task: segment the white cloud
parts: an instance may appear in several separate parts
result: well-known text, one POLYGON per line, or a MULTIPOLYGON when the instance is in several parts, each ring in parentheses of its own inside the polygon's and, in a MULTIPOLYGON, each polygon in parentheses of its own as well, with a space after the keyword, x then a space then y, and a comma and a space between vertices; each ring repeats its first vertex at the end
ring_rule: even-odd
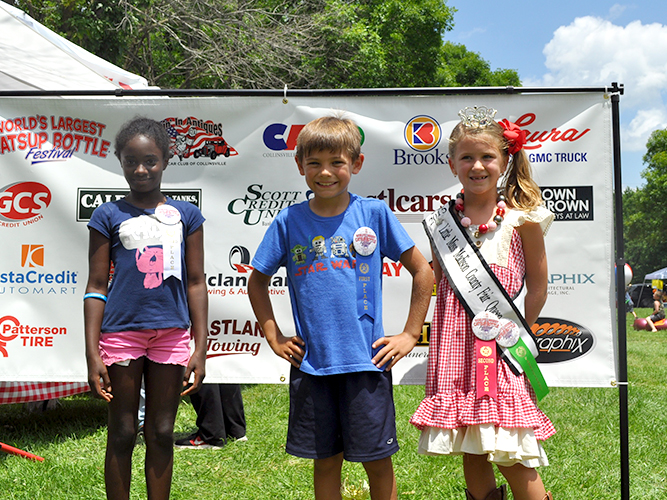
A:
POLYGON ((655 130, 667 127, 667 112, 664 107, 662 109, 658 108, 652 109, 643 109, 638 111, 628 125, 622 127, 622 136, 625 150, 636 151, 646 152, 646 143, 649 135, 655 130))
MULTIPOLYGON (((624 127, 623 144, 624 149, 637 151, 643 149, 651 130, 667 127, 667 26, 658 23, 644 24, 636 20, 623 27, 598 17, 587 16, 575 19, 570 25, 559 27, 543 51, 546 58, 545 64, 549 71, 537 84, 550 87, 561 86, 601 86, 617 82, 624 84, 625 91, 621 99, 622 115, 630 124, 624 127)), ((612 15, 618 12, 615 5, 610 11, 612 15)))
POLYGON ((609 13, 608 18, 611 19, 615 19, 620 17, 626 11, 627 7, 626 5, 619 4, 615 4, 609 9, 609 13))

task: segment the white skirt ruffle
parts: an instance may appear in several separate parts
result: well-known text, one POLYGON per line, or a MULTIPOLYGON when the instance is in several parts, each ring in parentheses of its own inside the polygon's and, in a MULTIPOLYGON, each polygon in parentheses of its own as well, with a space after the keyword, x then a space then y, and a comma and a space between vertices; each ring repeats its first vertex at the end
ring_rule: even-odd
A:
POLYGON ((546 453, 541 444, 535 437, 533 429, 527 428, 501 428, 489 423, 478 425, 448 429, 429 427, 424 428, 420 436, 418 449, 419 453, 427 455, 459 455, 463 454, 488 455, 488 461, 497 465, 509 467, 519 463, 529 468, 549 465, 546 453))

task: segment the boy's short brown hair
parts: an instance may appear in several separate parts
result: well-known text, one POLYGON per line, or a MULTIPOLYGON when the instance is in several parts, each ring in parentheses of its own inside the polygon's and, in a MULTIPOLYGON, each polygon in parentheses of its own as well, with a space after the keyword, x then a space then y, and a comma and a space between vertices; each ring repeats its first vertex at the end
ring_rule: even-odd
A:
POLYGON ((346 152, 354 163, 361 154, 361 134, 358 127, 352 120, 334 116, 326 116, 311 121, 302 129, 298 136, 296 156, 299 162, 303 162, 304 158, 312 152, 325 150, 335 152, 346 152))

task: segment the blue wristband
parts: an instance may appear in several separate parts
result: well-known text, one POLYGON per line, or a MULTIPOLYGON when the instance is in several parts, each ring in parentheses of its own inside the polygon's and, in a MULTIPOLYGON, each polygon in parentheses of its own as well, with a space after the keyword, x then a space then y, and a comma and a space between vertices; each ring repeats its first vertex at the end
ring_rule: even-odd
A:
POLYGON ((83 297, 84 300, 88 298, 96 298, 101 300, 106 303, 107 301, 107 296, 97 293, 86 293, 83 297))

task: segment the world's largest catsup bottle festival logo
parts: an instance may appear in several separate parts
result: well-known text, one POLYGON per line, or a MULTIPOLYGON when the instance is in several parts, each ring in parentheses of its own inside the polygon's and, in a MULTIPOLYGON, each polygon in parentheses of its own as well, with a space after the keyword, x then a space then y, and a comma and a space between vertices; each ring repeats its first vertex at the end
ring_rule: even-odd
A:
POLYGON ((25 153, 25 159, 32 164, 63 161, 71 157, 74 153, 83 154, 105 158, 109 153, 111 143, 101 137, 106 128, 106 124, 95 121, 68 116, 46 115, 31 116, 0 120, 0 155, 19 151, 25 153))

